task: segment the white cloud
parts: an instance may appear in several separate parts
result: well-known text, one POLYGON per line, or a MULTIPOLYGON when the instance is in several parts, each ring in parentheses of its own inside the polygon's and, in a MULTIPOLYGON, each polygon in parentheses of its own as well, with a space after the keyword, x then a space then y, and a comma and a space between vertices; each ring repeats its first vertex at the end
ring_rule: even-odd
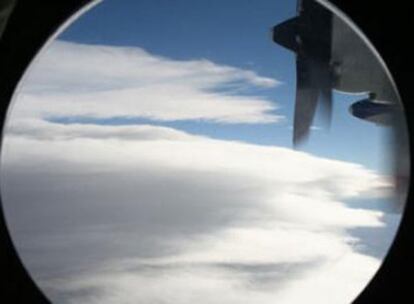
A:
MULTIPOLYGON (((356 227, 362 229, 383 228, 382 211, 349 208, 344 202, 347 198, 377 195, 377 190, 389 188, 390 182, 359 165, 320 158, 304 153, 278 147, 269 147, 202 137, 167 128, 147 125, 137 126, 98 126, 60 125, 44 122, 29 129, 11 132, 4 140, 2 191, 5 201, 5 209, 15 241, 28 268, 51 299, 63 303, 132 303, 141 302, 190 303, 197 299, 199 303, 303 303, 304 299, 321 303, 348 303, 357 295, 378 268, 381 260, 360 253, 357 245, 361 240, 347 232, 356 227)), ((375 249, 383 256, 391 238, 375 249)))
POLYGON ((226 123, 267 123, 280 121, 281 116, 275 114, 276 106, 274 102, 260 96, 248 96, 239 92, 240 90, 256 88, 272 88, 280 83, 276 80, 260 76, 253 71, 217 64, 204 59, 181 61, 153 55, 139 48, 135 48, 91 45, 85 45, 60 41, 56 41, 35 62, 26 80, 27 84, 20 93, 19 101, 14 107, 14 114, 22 117, 47 116, 84 115, 95 117, 133 116, 159 120, 205 120, 226 123))
MULTIPOLYGON (((77 303, 82 300, 88 303, 106 303, 110 304, 121 303, 177 303, 188 304, 196 302, 213 304, 260 303, 302 304, 307 302, 347 304, 351 302, 360 286, 360 282, 365 280, 372 274, 371 269, 378 267, 378 263, 372 258, 366 256, 355 254, 333 262, 321 265, 315 264, 303 273, 296 273, 295 265, 274 265, 270 264, 254 265, 176 265, 161 267, 150 265, 140 268, 103 270, 97 273, 77 277, 77 280, 63 283, 64 295, 70 295, 64 303, 77 303)), ((51 290, 57 286, 50 285, 51 290)))
POLYGON ((148 125, 134 125, 130 126, 126 125, 115 127, 111 126, 88 124, 66 124, 52 123, 38 119, 20 119, 16 118, 9 122, 7 133, 10 136, 15 136, 35 139, 36 140, 67 140, 80 138, 103 139, 135 140, 176 139, 194 138, 187 133, 170 128, 148 125))

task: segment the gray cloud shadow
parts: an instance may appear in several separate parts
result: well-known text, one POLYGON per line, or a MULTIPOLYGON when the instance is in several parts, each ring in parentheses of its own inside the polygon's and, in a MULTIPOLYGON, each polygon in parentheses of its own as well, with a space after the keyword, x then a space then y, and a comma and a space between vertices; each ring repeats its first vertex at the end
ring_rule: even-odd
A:
POLYGON ((81 169, 69 166, 52 172, 48 168, 34 165, 32 170, 24 169, 20 171, 16 169, 3 171, 2 192, 8 224, 14 241, 25 263, 34 276, 42 278, 87 270, 98 264, 114 258, 119 259, 131 257, 152 258, 177 254, 182 248, 175 244, 177 240, 188 239, 222 230, 236 222, 249 222, 249 212, 260 210, 261 195, 266 195, 265 187, 253 179, 211 172, 183 171, 141 166, 127 171, 83 173, 81 169))
MULTIPOLYGON (((210 262, 202 263, 185 262, 156 264, 146 263, 141 263, 138 265, 126 267, 117 271, 131 275, 154 278, 177 277, 181 272, 190 273, 204 271, 221 273, 225 272, 231 278, 236 280, 240 284, 239 288, 265 293, 276 294, 285 287, 289 280, 314 268, 320 266, 321 261, 315 260, 306 262, 290 263, 211 263, 210 262)), ((57 288, 48 291, 53 299, 60 303, 72 303, 77 302, 82 303, 87 302, 88 298, 99 298, 105 295, 108 291, 106 286, 98 287, 92 287, 88 286, 88 288, 79 287, 75 289, 68 290, 57 288)), ((188 286, 188 292, 191 292, 191 286, 188 286)), ((169 303, 167 297, 164 303, 169 303)), ((142 286, 137 286, 137 288, 142 288, 142 286)))

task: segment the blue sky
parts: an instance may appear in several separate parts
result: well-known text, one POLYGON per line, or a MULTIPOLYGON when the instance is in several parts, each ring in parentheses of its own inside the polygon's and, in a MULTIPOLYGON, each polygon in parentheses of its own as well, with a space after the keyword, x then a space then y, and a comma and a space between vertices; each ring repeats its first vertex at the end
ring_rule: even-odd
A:
MULTIPOLYGON (((252 70, 261 76, 273 78, 283 82, 279 87, 266 89, 262 88, 243 92, 247 95, 263 96, 278 104, 277 114, 285 116, 285 121, 272 124, 223 124, 188 121, 152 122, 154 124, 169 126, 192 133, 207 135, 217 138, 242 140, 265 145, 291 146, 293 111, 295 91, 295 58, 293 53, 273 43, 270 37, 270 27, 296 15, 296 1, 275 1, 269 0, 253 1, 241 0, 219 1, 194 1, 182 0, 174 1, 158 0, 124 1, 104 1, 84 15, 63 32, 59 39, 80 43, 122 46, 136 46, 156 55, 178 60, 207 59, 216 63, 252 70)), ((355 101, 363 97, 335 94, 334 103, 333 123, 329 132, 323 128, 313 131, 309 142, 303 146, 303 150, 325 157, 360 163, 372 169, 383 171, 387 155, 384 154, 384 128, 356 119, 349 114, 348 107, 355 101)), ((139 118, 133 119, 116 118, 112 119, 70 118, 61 117, 54 121, 67 122, 78 122, 102 124, 137 124, 149 122, 139 118)), ((317 120, 314 125, 320 125, 317 120)))

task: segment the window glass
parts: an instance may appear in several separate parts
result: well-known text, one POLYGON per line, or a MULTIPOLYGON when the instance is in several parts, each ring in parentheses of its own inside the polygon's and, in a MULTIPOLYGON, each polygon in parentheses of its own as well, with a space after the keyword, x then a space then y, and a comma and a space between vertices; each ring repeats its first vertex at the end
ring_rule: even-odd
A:
POLYGON ((369 43, 342 15, 315 1, 238 0, 220 1, 109 0, 101 2, 70 25, 36 57, 15 95, 4 132, 1 160, 1 192, 4 210, 13 241, 25 266, 40 288, 53 303, 198 303, 202 304, 237 303, 349 303, 358 295, 377 271, 396 233, 403 209, 408 181, 408 150, 405 121, 398 93, 386 68, 369 43))

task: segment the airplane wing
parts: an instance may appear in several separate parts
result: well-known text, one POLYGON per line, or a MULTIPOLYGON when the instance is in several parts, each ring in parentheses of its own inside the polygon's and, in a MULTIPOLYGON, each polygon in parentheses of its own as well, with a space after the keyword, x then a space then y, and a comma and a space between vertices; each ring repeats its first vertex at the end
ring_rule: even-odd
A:
MULTIPOLYGON (((378 56, 373 53, 372 49, 343 19, 338 17, 315 0, 299 0, 297 7, 297 16, 273 27, 273 41, 282 46, 296 53, 297 75, 293 142, 294 146, 304 141, 308 136, 313 119, 318 108, 322 111, 322 115, 329 126, 331 120, 332 106, 332 89, 349 93, 370 94, 370 103, 366 102, 355 106, 350 111, 355 117, 362 118, 357 112, 366 105, 371 112, 379 111, 383 117, 388 115, 386 110, 393 108, 380 105, 386 103, 396 106, 398 97, 378 56)), ((381 124, 382 118, 376 121, 381 124)))
MULTIPOLYGON (((296 67, 297 73, 295 107, 293 129, 293 142, 294 148, 307 139, 316 111, 320 109, 328 124, 330 123, 332 110, 332 90, 356 94, 369 94, 369 97, 354 103, 349 110, 352 115, 358 118, 378 124, 392 126, 394 142, 394 177, 396 181, 396 190, 398 195, 405 195, 408 186, 409 168, 409 160, 408 137, 405 124, 403 109, 400 104, 398 94, 379 56, 374 52, 372 47, 342 18, 335 15, 315 0, 298 0, 297 9, 297 16, 273 27, 273 41, 278 44, 296 53, 296 67)), ((399 206, 404 205, 404 198, 399 200, 399 206)))

